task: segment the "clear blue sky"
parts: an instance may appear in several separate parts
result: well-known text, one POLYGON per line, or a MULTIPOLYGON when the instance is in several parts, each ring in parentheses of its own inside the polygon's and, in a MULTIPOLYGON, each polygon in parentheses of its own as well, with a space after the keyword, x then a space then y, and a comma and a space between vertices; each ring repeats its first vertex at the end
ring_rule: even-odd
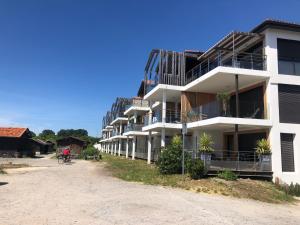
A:
POLYGON ((99 135, 102 116, 103 116, 117 96, 129 97, 134 96, 143 77, 143 69, 149 53, 152 48, 163 48, 174 50, 194 49, 205 50, 232 30, 247 31, 266 18, 273 18, 295 22, 300 22, 300 1, 274 1, 253 0, 249 1, 227 0, 211 1, 168 0, 134 0, 108 0, 104 1, 80 0, 0 0, 0 126, 25 126, 37 132, 47 128, 57 131, 62 128, 83 128, 88 130, 91 135, 99 135))

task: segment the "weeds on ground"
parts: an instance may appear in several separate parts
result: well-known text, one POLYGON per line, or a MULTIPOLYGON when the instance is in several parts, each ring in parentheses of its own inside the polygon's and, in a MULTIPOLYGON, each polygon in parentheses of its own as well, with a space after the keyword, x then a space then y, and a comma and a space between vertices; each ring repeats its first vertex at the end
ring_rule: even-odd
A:
POLYGON ((104 153, 102 162, 106 162, 106 168, 111 172, 113 176, 117 177, 126 181, 135 182, 151 185, 158 185, 174 187, 201 193, 216 194, 241 198, 246 198, 271 203, 286 203, 295 201, 295 199, 290 195, 279 189, 271 182, 254 180, 248 179, 226 180, 218 178, 206 178, 197 180, 193 180, 188 174, 183 176, 178 174, 174 175, 164 175, 160 173, 158 168, 154 165, 147 165, 145 161, 141 160, 130 160, 123 157, 115 157, 104 153))

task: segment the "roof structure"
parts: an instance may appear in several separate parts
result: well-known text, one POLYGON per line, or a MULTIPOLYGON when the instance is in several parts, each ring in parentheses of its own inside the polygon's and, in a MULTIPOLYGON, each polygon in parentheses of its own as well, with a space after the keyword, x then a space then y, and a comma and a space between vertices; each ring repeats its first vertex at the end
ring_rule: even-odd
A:
POLYGON ((220 50, 229 52, 230 51, 232 52, 251 40, 255 42, 262 39, 265 35, 255 33, 243 32, 239 32, 233 31, 227 35, 218 42, 204 53, 200 56, 199 55, 198 60, 209 57, 216 54, 220 50))
POLYGON ((285 21, 271 19, 267 19, 261 23, 251 30, 251 32, 255 33, 259 33, 269 28, 284 30, 287 30, 300 32, 300 24, 298 23, 293 23, 285 21))
POLYGON ((20 128, 4 127, 0 127, 0 137, 6 137, 19 138, 23 136, 26 132, 29 132, 29 129, 27 128, 20 128))

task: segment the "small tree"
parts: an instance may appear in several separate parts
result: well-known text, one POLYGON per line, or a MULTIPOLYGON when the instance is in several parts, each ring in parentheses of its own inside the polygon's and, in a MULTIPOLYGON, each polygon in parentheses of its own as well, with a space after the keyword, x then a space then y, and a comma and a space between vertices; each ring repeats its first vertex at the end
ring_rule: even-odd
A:
MULTIPOLYGON (((177 174, 181 173, 182 167, 182 141, 180 136, 174 136, 172 140, 170 145, 168 146, 162 151, 157 163, 159 168, 160 173, 165 174, 177 174)), ((185 167, 187 168, 189 167, 190 159, 189 155, 185 152, 185 167)))
POLYGON ((199 151, 203 153, 212 153, 214 151, 213 147, 212 147, 214 143, 212 139, 212 136, 204 132, 200 137, 199 144, 200 144, 199 147, 199 151))
POLYGON ((271 153, 271 147, 267 139, 263 138, 263 139, 257 141, 257 147, 254 149, 256 149, 256 153, 259 155, 270 155, 271 153))
POLYGON ((216 94, 218 95, 216 96, 217 100, 221 102, 222 106, 222 108, 224 115, 227 115, 228 111, 227 113, 228 109, 228 105, 230 98, 230 94, 226 92, 221 92, 216 94))

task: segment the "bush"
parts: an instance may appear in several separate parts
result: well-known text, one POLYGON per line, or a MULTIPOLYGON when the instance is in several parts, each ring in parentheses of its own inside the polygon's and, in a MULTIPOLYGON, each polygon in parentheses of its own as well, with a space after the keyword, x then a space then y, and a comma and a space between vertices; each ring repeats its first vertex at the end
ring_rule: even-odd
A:
POLYGON ((228 181, 232 181, 237 180, 238 176, 236 174, 229 170, 225 170, 223 171, 218 173, 218 178, 223 179, 228 181))
MULTIPOLYGON (((157 162, 157 164, 159 168, 160 173, 165 174, 177 174, 181 173, 182 169, 182 141, 180 137, 178 136, 174 136, 170 145, 166 148, 162 149, 161 155, 160 156, 157 162)), ((189 155, 185 152, 185 167, 187 168, 189 167, 190 159, 189 155)))
POLYGON ((288 194, 294 196, 300 197, 300 184, 296 183, 296 184, 291 183, 290 185, 285 185, 280 188, 283 189, 287 195, 288 194))
POLYGON ((190 175, 192 179, 198 179, 203 178, 206 174, 205 168, 204 164, 202 160, 195 160, 193 161, 192 161, 188 169, 190 175))
POLYGON ((81 155, 81 158, 91 157, 93 156, 97 156, 99 153, 99 151, 94 147, 90 145, 91 146, 89 146, 84 150, 83 151, 81 155))

